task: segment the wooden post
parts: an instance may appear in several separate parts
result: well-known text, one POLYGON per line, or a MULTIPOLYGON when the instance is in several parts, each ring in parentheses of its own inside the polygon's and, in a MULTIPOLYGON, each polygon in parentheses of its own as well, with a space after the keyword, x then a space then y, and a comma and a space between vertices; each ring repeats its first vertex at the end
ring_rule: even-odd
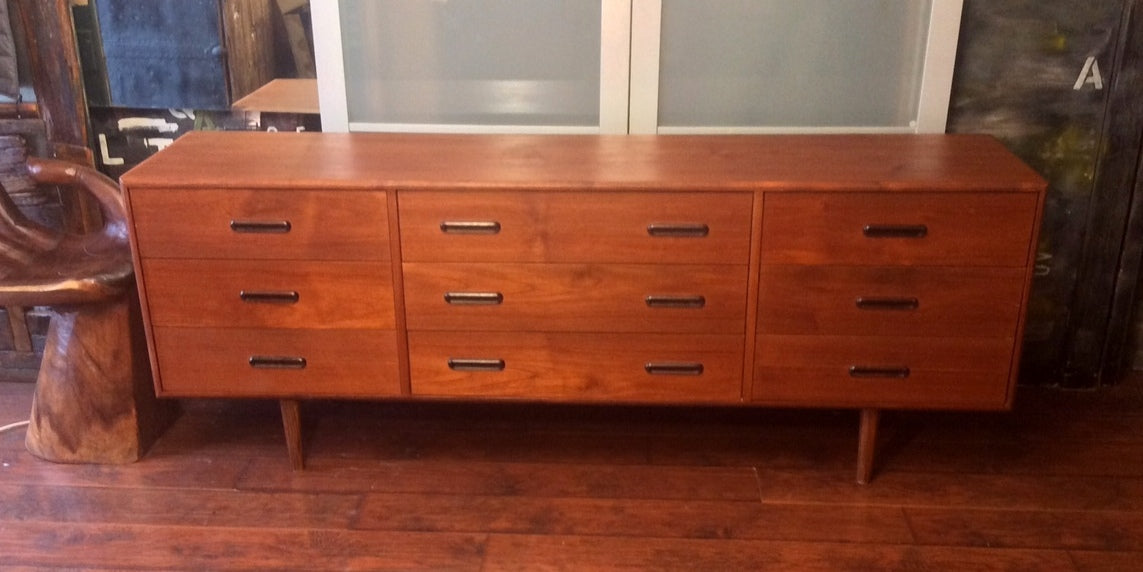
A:
POLYGON ((302 446, 300 414, 300 401, 283 399, 280 404, 284 432, 290 460, 293 470, 304 470, 304 458, 302 446))
POLYGON ((857 468, 857 483, 864 485, 869 483, 873 472, 877 433, 880 414, 880 409, 862 409, 860 416, 860 423, 857 468))

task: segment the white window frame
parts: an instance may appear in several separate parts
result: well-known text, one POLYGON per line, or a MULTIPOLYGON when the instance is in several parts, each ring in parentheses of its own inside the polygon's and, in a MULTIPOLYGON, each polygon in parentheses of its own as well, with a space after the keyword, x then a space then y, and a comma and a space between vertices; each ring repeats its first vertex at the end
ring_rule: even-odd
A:
POLYGON ((414 132, 489 133, 555 133, 588 134, 600 133, 619 134, 628 132, 629 77, 630 69, 631 0, 598 0, 602 4, 599 115, 599 126, 542 126, 520 125, 444 124, 424 124, 361 122, 350 122, 348 114, 345 76, 340 19, 340 4, 338 0, 311 0, 311 17, 313 26, 322 130, 332 132, 365 131, 414 132))
POLYGON ((659 60, 662 0, 601 0, 600 122, 598 126, 556 126, 374 123, 349 121, 338 0, 311 0, 311 6, 322 130, 331 132, 368 131, 482 133, 605 133, 609 134, 732 133, 940 133, 945 131, 963 4, 963 0, 933 0, 916 119, 907 126, 771 127, 744 126, 732 127, 659 127, 658 121, 659 60))

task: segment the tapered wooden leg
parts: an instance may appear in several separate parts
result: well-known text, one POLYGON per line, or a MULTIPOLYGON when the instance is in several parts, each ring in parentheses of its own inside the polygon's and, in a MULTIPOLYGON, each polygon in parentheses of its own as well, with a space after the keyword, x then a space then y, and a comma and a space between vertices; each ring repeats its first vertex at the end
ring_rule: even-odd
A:
POLYGON ((864 485, 870 482, 873 471, 876 442, 880 413, 879 409, 862 409, 860 416, 860 423, 857 468, 857 483, 864 485))
POLYGON ((68 309, 53 309, 44 354, 36 384, 30 422, 25 441, 27 450, 42 460, 67 463, 129 463, 138 460, 173 419, 177 406, 174 402, 161 402, 155 398, 137 300, 133 293, 116 300, 68 309))
POLYGON ((290 461, 294 470, 304 470, 304 457, 302 447, 300 413, 300 402, 296 400, 288 400, 282 399, 280 405, 284 432, 290 461))

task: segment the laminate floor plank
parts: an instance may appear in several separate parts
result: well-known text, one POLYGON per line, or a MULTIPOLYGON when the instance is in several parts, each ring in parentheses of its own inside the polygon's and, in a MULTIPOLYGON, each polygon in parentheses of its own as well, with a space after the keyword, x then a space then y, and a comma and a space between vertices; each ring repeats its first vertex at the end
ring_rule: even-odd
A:
POLYGON ((244 491, 205 490, 189 488, 174 491, 167 489, 135 489, 126 494, 123 489, 107 487, 68 487, 0 484, 0 521, 56 522, 69 523, 168 525, 172 526, 346 529, 357 519, 363 496, 354 494, 302 493, 263 493, 244 491))
POLYGON ((236 486, 240 489, 249 490, 445 494, 460 495, 701 500, 759 500, 754 468, 748 467, 661 467, 657 466, 518 463, 359 460, 321 458, 308 462, 306 471, 285 471, 280 462, 254 458, 236 486))
POLYGON ((480 570, 487 538, 481 534, 440 534, 373 531, 306 530, 246 528, 19 522, 0 522, 0 554, 4 555, 5 563, 17 566, 137 568, 156 570, 413 570, 480 570))
POLYGON ((852 470, 803 470, 799 471, 760 469, 758 473, 760 494, 763 502, 816 503, 828 505, 853 505, 1050 510, 1106 510, 1143 511, 1143 477, 1107 477, 1019 475, 967 473, 962 474, 907 472, 890 468, 877 475, 873 486, 859 486, 847 479, 852 470))
MULTIPOLYGON (((22 429, 0 435, 0 569, 150 570, 255 569, 573 570, 630 568, 661 570, 1139 570, 1143 551, 1143 373, 1117 388, 1081 393, 1023 388, 1011 413, 885 412, 874 479, 867 487, 853 483, 858 419, 857 412, 703 407, 556 406, 519 403, 327 401, 301 404, 307 470, 290 470, 277 402, 270 400, 181 400, 183 414, 142 461, 120 466, 62 465, 38 461, 24 450, 22 429)), ((22 420, 30 409, 31 385, 0 383, 0 411, 22 420)))
POLYGON ((916 508, 906 508, 905 512, 920 544, 1015 548, 1061 548, 1073 550, 1120 551, 1143 551, 1143 512, 1106 511, 988 510, 978 509, 972 510, 916 508))
POLYGON ((489 539, 484 570, 488 572, 526 570, 598 570, 633 569, 667 571, 678 570, 756 570, 805 572, 851 570, 900 570, 946 572, 950 570, 1043 572, 1076 570, 1067 552, 1058 550, 982 549, 873 544, 785 542, 773 541, 672 539, 637 539, 577 536, 517 535, 494 534, 489 539))
POLYGON ((757 502, 725 501, 551 498, 492 496, 369 494, 355 528, 366 529, 447 532, 489 532, 537 535, 576 535, 609 537, 755 539, 908 544, 914 541, 901 509, 882 507, 838 507, 819 505, 768 505, 757 502))
MULTIPOLYGON (((0 483, 11 484, 48 485, 64 487, 104 486, 126 489, 147 488, 169 489, 173 488, 234 489, 250 460, 239 457, 182 456, 146 457, 136 463, 120 465, 59 464, 42 461, 22 449, 13 451, 0 451, 0 483)), ((289 469, 288 461, 282 460, 283 471, 289 469)))

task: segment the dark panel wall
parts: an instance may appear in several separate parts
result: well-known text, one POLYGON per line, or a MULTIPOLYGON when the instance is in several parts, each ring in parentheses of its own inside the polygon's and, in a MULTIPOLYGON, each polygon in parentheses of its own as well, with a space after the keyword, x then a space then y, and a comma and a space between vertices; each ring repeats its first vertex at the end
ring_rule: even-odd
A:
POLYGON ((1071 363, 1076 352, 1097 353, 1101 328, 1097 323, 1081 331, 1076 311, 1080 305, 1092 306, 1091 293, 1079 288, 1092 223, 1097 174, 1105 158, 1102 146, 1125 5, 1124 0, 966 0, 950 112, 949 131, 991 133, 1051 181, 1043 219, 1036 277, 1030 306, 1024 358, 1024 381, 1091 385, 1091 364, 1071 363))

